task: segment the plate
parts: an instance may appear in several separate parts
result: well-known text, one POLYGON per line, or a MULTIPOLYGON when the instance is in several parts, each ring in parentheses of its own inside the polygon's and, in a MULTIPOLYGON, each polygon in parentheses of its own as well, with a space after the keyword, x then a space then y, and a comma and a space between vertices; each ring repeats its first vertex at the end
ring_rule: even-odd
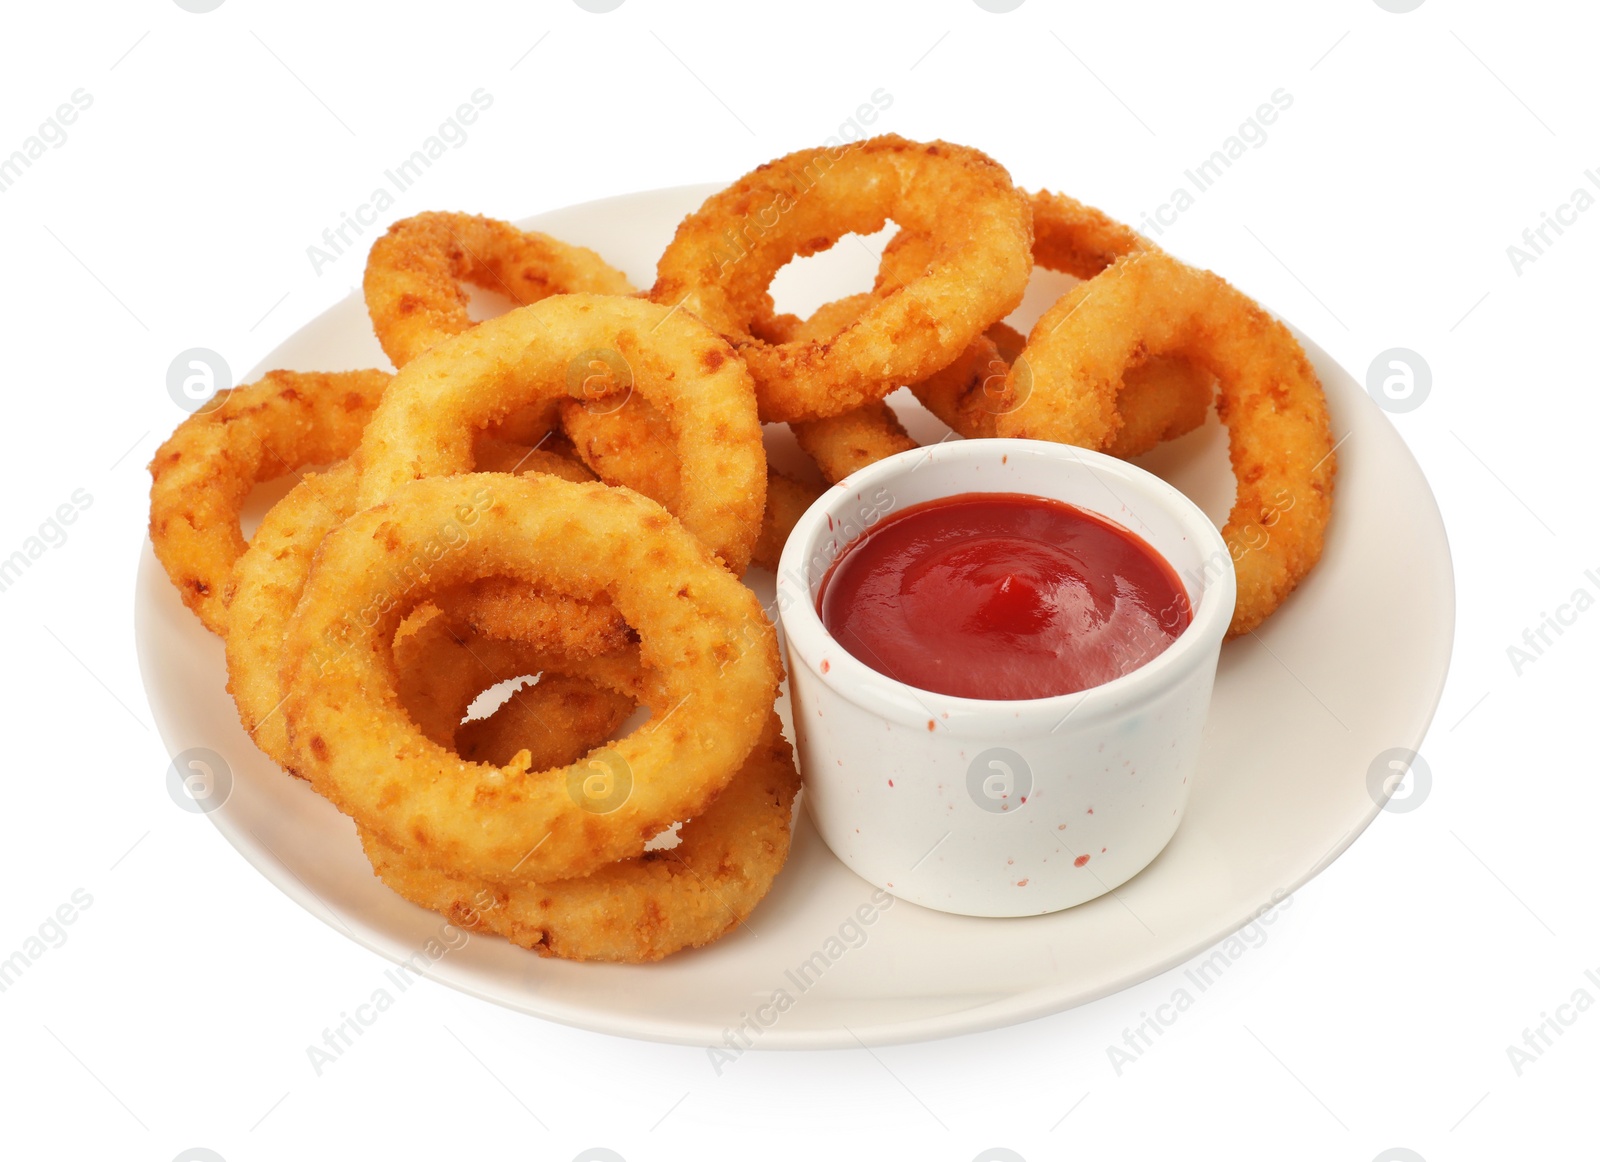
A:
MULTIPOLYGON (((705 1046, 722 1045, 728 1029, 760 1048, 836 1048, 915 1041, 1002 1026, 1082 1004, 1160 973, 1212 945, 1328 866, 1381 810, 1367 774, 1383 751, 1419 747, 1442 690, 1453 635, 1454 584, 1444 526, 1428 485, 1396 431, 1354 379, 1301 335, 1326 389, 1341 457, 1336 502, 1323 562, 1261 630, 1225 646, 1192 800, 1176 838, 1149 868, 1110 895, 1054 915, 1017 919, 965 919, 900 902, 873 906, 873 889, 833 858, 801 812, 792 857, 768 897, 741 928, 714 945, 646 966, 592 965, 544 959, 491 937, 474 937, 431 964, 429 976, 467 993, 546 1019, 613 1034, 705 1046)), ((218 752, 232 769, 232 792, 209 817, 240 853, 293 900, 358 942, 396 963, 410 959, 440 933, 444 920, 389 893, 369 871, 348 818, 258 754, 240 727, 225 685, 222 645, 185 610, 147 545, 137 579, 135 635, 149 703, 169 753, 202 746, 218 752)), ((652 191, 564 209, 522 223, 594 248, 644 287, 679 220, 717 186, 652 191)), ((261 368, 336 369, 386 365, 357 294, 306 325, 270 355, 261 368)), ((1184 490, 1220 522, 1233 498, 1224 431, 1213 422, 1140 461, 1184 490)), ((869 285, 883 236, 785 268, 774 287, 782 308, 801 311, 869 285)), ((949 435, 903 391, 892 400, 923 443, 949 435)), ((1037 275, 1019 315, 1035 314, 1068 284, 1037 275)), ((798 453, 774 433, 772 455, 781 467, 798 453)), ((769 598, 770 577, 752 582, 769 598)))

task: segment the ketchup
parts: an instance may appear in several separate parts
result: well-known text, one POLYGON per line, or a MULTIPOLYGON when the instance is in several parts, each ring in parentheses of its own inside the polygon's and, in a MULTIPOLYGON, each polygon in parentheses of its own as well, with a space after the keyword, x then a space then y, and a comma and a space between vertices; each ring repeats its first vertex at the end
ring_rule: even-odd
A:
POLYGON ((914 506, 887 518, 848 547, 824 576, 818 610, 826 627, 843 648, 868 666, 910 686, 955 696, 994 700, 1032 699, 1081 691, 1129 673, 1162 652, 1193 620, 1185 589, 1171 565, 1135 534, 1075 506, 1036 496, 1008 493, 970 493, 914 506))

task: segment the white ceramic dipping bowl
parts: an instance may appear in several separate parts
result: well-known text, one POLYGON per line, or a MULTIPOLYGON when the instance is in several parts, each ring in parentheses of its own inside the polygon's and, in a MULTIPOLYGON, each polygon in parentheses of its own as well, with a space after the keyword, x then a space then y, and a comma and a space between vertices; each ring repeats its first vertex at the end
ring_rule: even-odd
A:
POLYGON ((903 453, 868 466, 829 490, 799 519, 781 556, 778 603, 807 808, 827 845, 855 873, 901 898, 934 909, 975 916, 1020 916, 1054 912, 1100 896, 1133 877, 1158 855, 1178 828, 1197 761, 1221 644, 1235 605, 1235 577, 1227 545, 1206 515, 1173 487, 1142 469, 1098 453, 1045 441, 988 439, 952 441, 903 453), (891 513, 923 502, 973 492, 1022 493, 1063 501, 1100 515, 1135 533, 1171 564, 1187 589, 1194 620, 1162 654, 1120 678, 1079 693, 1031 700, 979 700, 923 691, 883 675, 848 653, 826 630, 816 606, 819 588, 831 564, 850 543, 891 513))

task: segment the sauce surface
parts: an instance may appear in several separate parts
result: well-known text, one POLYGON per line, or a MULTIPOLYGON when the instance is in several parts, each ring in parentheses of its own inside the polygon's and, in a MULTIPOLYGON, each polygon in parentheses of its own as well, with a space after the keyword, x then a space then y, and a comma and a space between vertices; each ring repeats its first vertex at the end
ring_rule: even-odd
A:
POLYGON ((825 576, 817 602, 823 622, 840 645, 866 665, 909 686, 955 696, 994 700, 1030 699, 1070 693, 1100 685, 1141 666, 1165 649, 1193 620, 1186 592, 1172 566, 1136 535, 1078 507, 1041 497, 1009 493, 970 493, 913 506, 887 518, 848 547, 825 576))

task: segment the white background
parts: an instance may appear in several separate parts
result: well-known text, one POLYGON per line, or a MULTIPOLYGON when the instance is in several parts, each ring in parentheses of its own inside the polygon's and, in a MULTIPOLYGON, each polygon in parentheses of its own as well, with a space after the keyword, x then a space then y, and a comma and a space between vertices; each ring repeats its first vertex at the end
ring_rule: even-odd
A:
POLYGON ((53 948, 0 996, 0 1110, 7 1157, 170 1159, 196 1145, 241 1160, 437 1155, 567 1159, 598 1145, 628 1158, 907 1156, 963 1162, 996 1145, 1035 1160, 1071 1156, 1369 1159, 1401 1146, 1428 1160, 1595 1156, 1577 1137, 1600 1070, 1600 1007, 1584 1011, 1519 1077, 1506 1049, 1581 989, 1600 1002, 1600 927, 1594 903, 1594 668, 1600 616, 1585 614, 1519 676, 1506 649, 1600 570, 1589 465, 1599 412, 1592 344, 1600 213, 1586 213, 1518 274, 1506 250, 1600 168, 1590 5, 1430 0, 1402 15, 1369 1, 1058 4, 1029 0, 1007 15, 961 0, 891 5, 832 0, 790 6, 633 0, 602 16, 564 0, 440 5, 231 0, 201 16, 164 0, 9 8, 0 83, 0 156, 17 147, 78 88, 93 105, 0 199, 7 395, 3 556, 79 488, 94 498, 69 535, 0 596, 9 745, 0 958, 20 947, 77 888, 94 901, 53 948), (305 250, 477 88, 495 104, 386 217, 445 207, 515 217, 618 192, 732 177, 773 156, 826 139, 878 88, 894 99, 877 128, 981 146, 1029 186, 1061 188, 1135 223, 1278 88, 1294 106, 1160 241, 1283 311, 1361 378, 1377 352, 1400 345, 1422 354, 1434 377, 1424 406, 1393 418, 1432 482, 1453 540, 1459 597, 1457 649, 1438 719, 1423 748, 1433 787, 1416 811, 1386 812, 1333 868, 1299 892, 1259 946, 1119 1077, 1105 1049, 1175 989, 1174 973, 1062 1015, 991 1033, 873 1052, 756 1053, 719 1079, 700 1050, 631 1042, 548 1025, 423 982, 321 1078, 304 1050, 371 988, 381 962, 272 889, 208 824, 173 807, 134 656, 130 597, 146 524, 148 456, 181 417, 163 386, 167 364, 184 347, 214 347, 240 372, 357 283, 371 236, 318 275, 305 250))

